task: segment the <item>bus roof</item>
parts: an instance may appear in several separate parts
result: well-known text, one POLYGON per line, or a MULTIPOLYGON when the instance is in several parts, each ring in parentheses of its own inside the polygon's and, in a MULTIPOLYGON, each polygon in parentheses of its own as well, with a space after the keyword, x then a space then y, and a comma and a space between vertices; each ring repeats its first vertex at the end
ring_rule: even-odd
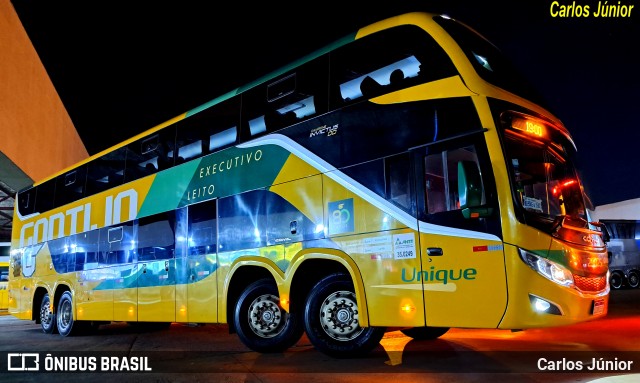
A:
MULTIPOLYGON (((76 163, 31 185, 36 186, 55 178, 104 155, 123 147, 137 140, 152 134, 166 127, 190 117, 213 106, 245 92, 250 89, 264 83, 316 58, 343 46, 353 41, 378 29, 384 29, 403 24, 414 23, 426 19, 431 19, 440 14, 425 12, 410 12, 384 19, 363 27, 357 31, 349 34, 321 48, 251 82, 227 92, 183 113, 135 135, 119 143, 90 156, 83 160, 76 163)), ((553 116, 552 120, 555 126, 559 130, 573 142, 568 132, 562 123, 553 116)), ((552 113, 547 113, 552 117, 552 113)))

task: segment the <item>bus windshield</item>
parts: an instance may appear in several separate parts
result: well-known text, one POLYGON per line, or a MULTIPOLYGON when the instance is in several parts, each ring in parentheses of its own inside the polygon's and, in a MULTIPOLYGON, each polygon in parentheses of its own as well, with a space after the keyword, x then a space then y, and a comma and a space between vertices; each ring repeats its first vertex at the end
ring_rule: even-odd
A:
POLYGON ((433 19, 440 25, 454 38, 469 60, 480 77, 490 83, 508 91, 537 103, 542 106, 548 108, 544 99, 539 93, 508 58, 494 45, 472 29, 460 22, 452 19, 440 16, 437 16, 433 19))
POLYGON ((516 205, 520 207, 524 214, 526 222, 550 232, 559 218, 568 217, 574 222, 582 221, 586 223, 587 219, 584 199, 577 172, 572 160, 573 146, 565 136, 555 133, 553 129, 536 120, 517 117, 510 118, 510 125, 505 127, 504 141, 506 160, 510 170, 516 205))

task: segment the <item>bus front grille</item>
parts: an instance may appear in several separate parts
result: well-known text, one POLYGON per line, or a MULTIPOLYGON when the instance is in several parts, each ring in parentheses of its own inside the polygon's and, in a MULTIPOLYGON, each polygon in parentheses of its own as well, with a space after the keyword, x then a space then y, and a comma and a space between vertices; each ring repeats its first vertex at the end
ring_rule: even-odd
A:
POLYGON ((596 292, 601 291, 605 289, 607 280, 606 276, 598 277, 585 277, 573 274, 575 285, 579 290, 587 292, 596 292))

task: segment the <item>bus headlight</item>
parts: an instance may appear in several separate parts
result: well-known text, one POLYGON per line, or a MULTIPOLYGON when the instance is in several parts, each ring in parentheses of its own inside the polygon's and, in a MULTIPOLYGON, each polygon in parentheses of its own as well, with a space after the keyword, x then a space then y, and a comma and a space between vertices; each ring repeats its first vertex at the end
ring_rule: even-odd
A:
POLYGON ((546 278, 560 285, 568 287, 573 287, 574 281, 571 271, 562 265, 539 256, 529 251, 519 248, 519 254, 522 260, 534 270, 546 278))

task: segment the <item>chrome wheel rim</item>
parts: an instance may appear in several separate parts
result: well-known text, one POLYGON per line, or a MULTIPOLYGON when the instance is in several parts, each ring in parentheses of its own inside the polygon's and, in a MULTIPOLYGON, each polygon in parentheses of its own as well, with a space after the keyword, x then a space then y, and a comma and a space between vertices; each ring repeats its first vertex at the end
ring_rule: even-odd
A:
POLYGON ((65 300, 62 304, 59 310, 58 317, 58 325, 61 331, 65 331, 70 325, 72 321, 72 308, 70 300, 65 300))
POLYGON ((639 282, 639 276, 634 273, 633 273, 629 275, 629 283, 631 287, 637 287, 639 282))
POLYGON ((610 283, 612 287, 616 289, 621 287, 622 283, 622 278, 618 275, 616 274, 611 277, 611 279, 610 283))
POLYGON ((44 327, 49 328, 52 326, 53 318, 53 313, 50 307, 50 302, 51 301, 47 300, 41 305, 40 314, 40 320, 44 327))
POLYGON ((263 338, 271 338, 276 336, 281 333, 286 322, 286 313, 279 307, 279 297, 269 294, 258 296, 251 304, 248 310, 248 316, 249 326, 255 334, 263 338))
POLYGON ((334 339, 341 341, 348 341, 355 338, 365 330, 359 326, 359 312, 354 292, 348 291, 337 291, 326 298, 320 308, 320 321, 325 332, 334 339))

